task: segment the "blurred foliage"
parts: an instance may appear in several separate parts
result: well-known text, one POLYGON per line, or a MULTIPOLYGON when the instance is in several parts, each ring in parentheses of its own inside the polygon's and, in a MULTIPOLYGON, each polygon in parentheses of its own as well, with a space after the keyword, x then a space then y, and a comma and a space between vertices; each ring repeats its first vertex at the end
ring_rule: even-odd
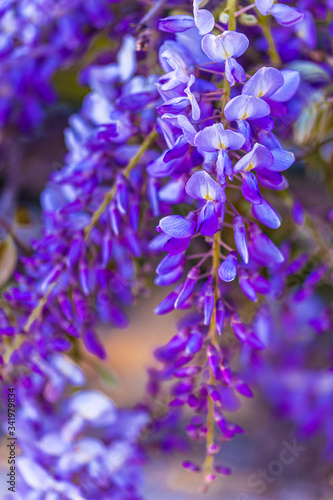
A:
POLYGON ((11 236, 9 234, 7 237, 0 241, 0 287, 4 286, 12 276, 13 273, 16 267, 17 261, 18 256, 16 246, 11 236))
POLYGON ((303 146, 313 146, 320 143, 325 142, 326 139, 333 135, 333 102, 325 100, 323 96, 323 99, 318 101, 313 102, 312 106, 305 107, 296 121, 294 129, 294 139, 297 144, 303 146))
POLYGON ((110 55, 117 46, 117 42, 111 40, 106 31, 102 31, 93 38, 85 55, 81 58, 79 63, 71 63, 67 68, 59 70, 54 74, 53 83, 61 101, 69 103, 76 107, 80 106, 84 97, 90 92, 89 86, 82 86, 78 81, 78 75, 83 68, 95 62, 98 57, 108 56, 110 59, 110 55))
POLYGON ((31 213, 30 212, 29 207, 21 205, 16 208, 14 216, 14 225, 21 228, 27 228, 31 227, 33 222, 31 213))

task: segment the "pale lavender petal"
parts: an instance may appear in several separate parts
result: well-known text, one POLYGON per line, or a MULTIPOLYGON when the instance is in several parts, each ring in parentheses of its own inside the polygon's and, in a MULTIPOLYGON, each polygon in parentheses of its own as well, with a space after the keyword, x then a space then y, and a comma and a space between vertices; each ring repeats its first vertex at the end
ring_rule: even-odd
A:
POLYGON ((281 224, 281 218, 277 211, 265 200, 263 199, 261 205, 252 205, 252 212, 254 216, 263 224, 270 228, 277 229, 281 224))
POLYGON ((272 95, 270 97, 271 100, 279 102, 285 102, 289 100, 293 97, 297 90, 299 86, 301 80, 299 71, 287 69, 281 71, 284 79, 284 82, 282 87, 272 95))
POLYGON ((209 11, 205 9, 199 9, 200 4, 202 0, 193 0, 193 11, 194 15, 195 23, 199 31, 199 35, 204 35, 210 32, 214 29, 215 21, 213 14, 209 11))
POLYGON ((268 115, 270 112, 270 108, 268 104, 264 101, 259 98, 251 96, 241 95, 230 100, 225 106, 224 111, 225 116, 228 121, 238 120, 253 119, 258 119, 268 115))
POLYGON ((233 31, 226 31, 217 36, 213 35, 206 35, 202 41, 202 49, 211 60, 215 62, 222 62, 233 57, 238 57, 243 54, 248 47, 249 43, 248 38, 244 34, 233 31))
POLYGON ((234 31, 224 31, 221 36, 223 48, 225 53, 227 57, 226 58, 234 57, 236 58, 241 56, 247 49, 249 45, 249 40, 245 34, 234 31))
POLYGON ((206 127, 197 134, 194 141, 196 146, 204 151, 210 152, 214 152, 219 149, 220 139, 219 135, 225 130, 222 124, 214 124, 214 125, 206 127))
POLYGON ((221 186, 215 181, 212 178, 206 171, 198 171, 193 174, 190 178, 186 184, 185 188, 188 195, 195 199, 204 199, 208 201, 225 201, 226 198, 221 186))
POLYGON ((235 174, 236 173, 244 171, 249 171, 255 168, 268 168, 272 166, 274 159, 272 153, 264 146, 259 143, 256 143, 251 151, 242 157, 235 165, 233 170, 235 174))
POLYGON ((53 480, 49 473, 31 458, 27 457, 17 457, 17 466, 19 471, 27 485, 31 488, 36 491, 46 491, 53 485, 53 480))
POLYGON ((271 67, 263 67, 256 72, 244 85, 242 91, 242 95, 249 95, 257 97, 268 97, 277 92, 284 84, 284 78, 281 72, 275 68, 271 67))
POLYGON ((197 133, 197 132, 193 125, 192 125, 187 117, 183 115, 179 115, 178 118, 178 122, 188 143, 192 145, 193 146, 195 146, 194 140, 197 133))
POLYGON ((261 14, 265 16, 267 15, 268 11, 272 6, 274 2, 274 0, 255 0, 255 3, 256 7, 261 14))
POLYGON ((116 420, 115 406, 111 399, 100 392, 92 390, 83 391, 77 392, 69 399, 68 406, 69 411, 88 421, 98 420, 106 415, 112 415, 116 420))
POLYGON ((230 58, 226 60, 225 65, 225 76, 228 82, 230 83, 231 87, 237 82, 238 83, 246 81, 246 76, 245 72, 243 68, 235 59, 231 58, 230 58))
POLYGON ((295 157, 293 153, 289 151, 287 151, 283 149, 273 149, 275 150, 271 150, 272 156, 273 154, 274 161, 273 165, 269 167, 271 170, 279 172, 283 171, 289 168, 295 161, 295 157))
POLYGON ((237 253, 235 252, 230 252, 226 259, 223 261, 218 270, 218 274, 221 280, 227 282, 233 281, 236 277, 237 273, 237 253))

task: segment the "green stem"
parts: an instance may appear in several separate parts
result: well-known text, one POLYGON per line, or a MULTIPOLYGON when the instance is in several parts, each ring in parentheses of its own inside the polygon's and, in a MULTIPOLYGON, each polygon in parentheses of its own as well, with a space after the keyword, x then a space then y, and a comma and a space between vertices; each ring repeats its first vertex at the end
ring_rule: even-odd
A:
MULTIPOLYGON (((216 324, 215 320, 216 308, 216 304, 218 297, 218 276, 219 258, 220 236, 220 232, 217 232, 214 237, 212 251, 213 249, 213 258, 212 269, 214 280, 214 306, 208 336, 212 344, 218 346, 218 341, 216 335, 216 324)), ((212 399, 208 397, 207 431, 206 444, 206 450, 214 443, 214 428, 215 424, 214 413, 214 404, 212 399)), ((205 462, 203 466, 204 474, 204 478, 211 474, 214 460, 213 455, 206 454, 205 462)), ((215 382, 215 378, 212 372, 210 370, 210 380, 209 382, 212 386, 215 382)))
MULTIPOLYGON (((151 145, 155 140, 157 136, 157 132, 154 128, 153 130, 146 138, 137 152, 129 162, 123 171, 123 175, 128 178, 131 172, 140 160, 144 154, 151 145)), ((94 213, 91 221, 89 225, 85 229, 85 239, 87 239, 92 229, 98 222, 100 217, 109 205, 116 193, 116 186, 114 185, 107 193, 106 191, 103 201, 99 207, 94 213)))
MULTIPOLYGON (((123 175, 128 178, 131 172, 154 141, 158 135, 155 129, 153 130, 146 138, 135 155, 131 159, 123 171, 123 175)), ((98 222, 100 217, 111 201, 116 193, 116 186, 114 185, 105 195, 103 201, 92 217, 90 224, 85 229, 85 238, 87 239, 92 229, 98 222)), ((36 306, 30 314, 24 327, 24 331, 28 332, 34 322, 38 319, 41 314, 49 296, 57 283, 56 279, 50 286, 43 297, 38 302, 36 306)), ((23 336, 19 344, 23 342, 25 336, 23 336)), ((15 343, 15 348, 19 347, 15 343)))
POLYGON ((226 11, 227 11, 229 18, 228 29, 231 31, 235 31, 236 29, 236 18, 235 16, 237 3, 236 0, 228 0, 227 3, 226 11))
MULTIPOLYGON (((212 251, 213 255, 212 270, 214 281, 214 306, 209 331, 208 337, 213 345, 218 346, 218 342, 216 332, 216 323, 215 319, 216 311, 216 304, 219 295, 218 288, 218 271, 220 259, 219 255, 220 247, 220 232, 217 232, 214 236, 212 251)), ((214 443, 214 432, 215 428, 214 409, 214 403, 211 397, 208 397, 207 429, 206 446, 207 451, 214 443)), ((236 31, 236 18, 235 16, 237 4, 237 0, 227 0, 226 10, 229 16, 228 30, 232 31, 236 31)), ((205 461, 203 466, 204 478, 205 480, 213 471, 213 467, 214 459, 213 455, 206 454, 205 461)), ((222 100, 223 109, 222 110, 222 117, 224 114, 224 108, 230 97, 230 84, 224 76, 224 82, 223 86, 224 92, 222 100)), ((215 377, 210 369, 210 385, 215 385, 215 377)), ((206 491, 207 483, 203 485, 202 491, 206 491)))
MULTIPOLYGON (((236 0, 227 0, 226 12, 228 13, 229 19, 228 26, 228 30, 233 31, 237 30, 236 29, 236 19, 235 15, 236 11, 236 7, 237 3, 236 0)), ((227 80, 225 76, 224 78, 223 89, 224 91, 222 99, 222 103, 223 107, 222 114, 224 114, 224 108, 230 98, 230 84, 227 80)))
POLYGON ((258 13, 258 22, 269 45, 268 54, 270 58, 272 63, 277 66, 281 66, 281 60, 276 48, 274 40, 271 33, 271 29, 270 16, 263 16, 262 14, 258 13))

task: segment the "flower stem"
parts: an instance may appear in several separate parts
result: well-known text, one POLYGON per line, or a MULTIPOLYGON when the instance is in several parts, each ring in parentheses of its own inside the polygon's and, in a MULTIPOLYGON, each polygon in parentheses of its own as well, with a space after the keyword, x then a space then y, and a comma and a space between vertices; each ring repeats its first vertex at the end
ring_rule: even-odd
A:
MULTIPOLYGON (((228 26, 228 30, 233 31, 237 30, 236 29, 236 19, 235 15, 236 11, 236 0, 227 0, 227 3, 226 10, 228 14, 229 18, 228 26)), ((230 84, 227 80, 225 76, 224 77, 224 81, 223 88, 224 92, 222 100, 223 107, 223 111, 224 113, 224 108, 230 98, 230 84)))
POLYGON ((236 18, 242 14, 254 8, 255 6, 254 2, 253 4, 248 5, 242 8, 235 13, 235 16, 236 18))
MULTIPOLYGON (((123 171, 123 175, 128 178, 131 172, 140 160, 150 146, 155 140, 158 134, 154 128, 150 134, 146 138, 135 155, 131 159, 123 171)), ((92 217, 90 224, 85 229, 85 239, 87 239, 92 228, 97 224, 100 217, 111 201, 116 193, 116 186, 114 185, 105 195, 103 201, 92 217)), ((24 331, 28 332, 36 319, 40 316, 49 296, 59 280, 55 280, 50 286, 43 297, 38 302, 36 306, 30 314, 24 327, 24 331)))
MULTIPOLYGON (((213 255, 212 272, 214 280, 214 307, 208 335, 213 345, 217 345, 218 343, 216 335, 216 325, 215 321, 216 305, 218 297, 218 275, 219 259, 220 231, 214 235, 212 250, 213 255)), ((214 445, 214 404, 212 398, 208 397, 207 431, 206 444, 207 451, 213 443, 214 445)), ((211 474, 213 465, 214 457, 207 453, 203 467, 204 473, 204 478, 211 474)), ((209 384, 215 384, 215 379, 213 373, 211 371, 209 384)), ((203 488, 205 488, 204 484, 203 488)))
MULTIPOLYGON (((154 129, 145 139, 137 152, 131 159, 123 171, 123 174, 127 179, 133 169, 138 163, 144 154, 151 145, 155 140, 158 135, 154 127, 154 129)), ((98 222, 100 217, 109 205, 116 193, 116 186, 114 185, 110 190, 106 192, 103 200, 99 208, 95 211, 93 215, 90 223, 85 229, 85 239, 87 239, 92 229, 98 222)))
POLYGON ((269 16, 264 16, 260 14, 258 14, 258 20, 264 35, 269 45, 268 54, 270 58, 272 63, 278 66, 282 65, 281 64, 281 60, 276 48, 274 40, 271 33, 271 27, 270 20, 269 16))
POLYGON ((43 308, 46 303, 49 296, 56 284, 58 280, 55 280, 49 287, 45 294, 39 301, 36 307, 34 308, 30 314, 24 327, 24 331, 27 332, 31 329, 30 328, 34 322, 41 315, 43 308))

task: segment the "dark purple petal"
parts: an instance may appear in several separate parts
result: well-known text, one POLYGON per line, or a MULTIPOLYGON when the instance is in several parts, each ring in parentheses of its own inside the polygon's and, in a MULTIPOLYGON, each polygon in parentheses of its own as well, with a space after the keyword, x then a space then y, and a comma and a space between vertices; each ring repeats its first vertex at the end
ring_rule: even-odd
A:
POLYGON ((159 20, 158 28, 162 31, 173 33, 184 32, 191 28, 195 25, 193 17, 188 15, 173 15, 175 16, 170 16, 159 20))
POLYGON ((221 379, 222 375, 221 370, 219 365, 220 363, 220 355, 215 347, 211 344, 210 343, 207 347, 207 357, 209 366, 213 375, 217 380, 221 379))
POLYGON ((219 298, 216 303, 216 308, 215 319, 216 329, 219 335, 221 335, 223 330, 225 314, 225 309, 222 298, 219 298))
POLYGON ((218 225, 219 221, 217 216, 215 207, 213 203, 209 202, 200 210, 197 222, 197 227, 202 235, 210 236, 215 234, 218 229, 218 225))
POLYGON ((244 198, 253 204, 262 204, 262 198, 258 184, 256 176, 251 172, 244 172, 242 176, 243 180, 241 190, 244 198))
POLYGON ((303 207, 299 200, 295 200, 291 212, 292 217, 294 221, 297 225, 302 226, 304 222, 305 218, 305 215, 303 207))
POLYGON ((220 464, 216 464, 215 466, 214 464, 214 468, 217 473, 224 475, 231 475, 232 471, 231 468, 220 464))
POLYGON ((243 218, 240 216, 235 216, 233 219, 234 236, 236 247, 245 264, 247 264, 249 260, 249 256, 247 243, 245 226, 243 218))
POLYGON ((230 84, 231 88, 235 83, 241 83, 245 81, 246 81, 246 76, 245 72, 243 68, 235 59, 231 58, 230 58, 226 60, 225 65, 225 77, 230 84))
POLYGON ((242 291, 251 301, 256 302, 258 301, 258 299, 256 291, 250 280, 248 275, 246 271, 242 269, 240 269, 238 273, 239 280, 239 284, 242 291))
POLYGON ((187 299, 191 296, 193 292, 197 282, 197 279, 200 273, 200 269, 196 267, 193 267, 189 272, 185 281, 184 285, 181 290, 175 303, 175 308, 178 309, 182 307, 187 299))
POLYGON ((197 330, 193 330, 190 334, 186 345, 185 352, 190 354, 194 354, 200 350, 202 346, 203 340, 201 332, 197 330))
POLYGON ((105 359, 107 355, 105 350, 103 346, 99 340, 96 333, 91 330, 85 330, 82 337, 83 339, 84 344, 87 350, 101 359, 105 359))
POLYGON ((183 462, 182 461, 182 466, 186 469, 191 471, 192 472, 197 472, 201 471, 201 467, 193 462, 188 460, 183 462))

